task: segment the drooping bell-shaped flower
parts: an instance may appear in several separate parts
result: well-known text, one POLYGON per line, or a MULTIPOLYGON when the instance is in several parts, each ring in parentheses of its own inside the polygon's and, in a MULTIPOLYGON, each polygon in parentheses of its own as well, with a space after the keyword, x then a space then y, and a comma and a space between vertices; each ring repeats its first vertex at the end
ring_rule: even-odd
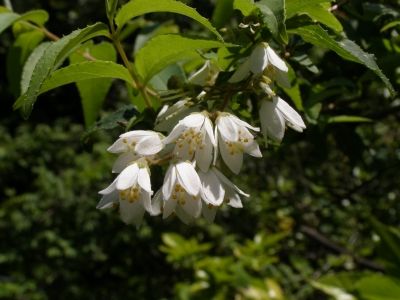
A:
POLYGON ((229 80, 230 83, 238 82, 244 79, 251 73, 256 76, 260 75, 268 68, 275 69, 279 70, 283 72, 287 72, 288 68, 285 63, 275 52, 267 43, 259 43, 253 50, 250 56, 240 65, 236 71, 229 80))
POLYGON ((119 202, 119 210, 122 221, 128 224, 132 224, 139 225, 142 221, 145 210, 153 213, 153 208, 151 204, 151 197, 153 193, 151 185, 149 170, 145 161, 146 160, 140 160, 128 166, 123 170, 109 187, 99 192, 103 196, 96 208, 101 209, 108 208, 119 202))
POLYGON ((212 61, 208 60, 207 60, 204 64, 199 70, 189 77, 188 81, 193 84, 203 86, 210 86, 214 85, 216 78, 218 77, 219 69, 212 61))
POLYGON ((202 213, 206 220, 213 223, 218 207, 222 204, 224 200, 228 202, 228 205, 235 207, 241 208, 242 206, 240 195, 247 197, 250 196, 242 191, 220 172, 217 168, 213 167, 208 170, 208 172, 203 172, 201 171, 198 173, 200 178, 201 184, 201 189, 200 194, 203 201, 205 202, 202 207, 202 213))
MULTIPOLYGON (((233 115, 225 112, 218 115, 216 122, 215 135, 222 158, 227 166, 236 174, 239 174, 243 161, 243 152, 255 157, 262 157, 262 155, 258 145, 249 129, 257 132, 261 129, 252 126, 246 122, 241 120, 233 115)), ((216 160, 217 154, 217 150, 215 150, 214 163, 216 160)))
POLYGON ((183 99, 176 102, 172 105, 164 105, 158 114, 156 118, 155 125, 154 129, 160 131, 170 132, 177 122, 196 110, 198 110, 196 106, 194 106, 192 102, 187 99, 183 99))
POLYGON ((272 100, 268 99, 264 99, 261 104, 259 112, 260 119, 262 132, 265 137, 269 137, 276 141, 280 142, 283 139, 286 125, 299 132, 302 132, 306 127, 303 120, 299 114, 286 102, 276 95, 272 100))
POLYGON ((135 155, 142 156, 148 156, 155 155, 163 149, 164 145, 162 142, 162 136, 160 133, 148 130, 136 130, 127 132, 121 135, 117 141, 106 150, 112 153, 119 153, 130 152, 135 155))
MULTIPOLYGON (((190 218, 196 218, 200 215, 202 203, 201 204, 200 195, 201 183, 198 175, 193 165, 189 162, 180 161, 176 163, 171 164, 166 173, 161 191, 164 202, 163 205, 163 218, 166 218, 174 212, 180 217, 179 211, 183 210, 186 215, 190 216, 190 218)), ((190 220, 185 220, 185 215, 182 213, 183 217, 182 221, 186 222, 190 220)))
POLYGON ((194 113, 186 117, 180 121, 178 123, 164 141, 165 144, 175 143, 174 156, 182 160, 187 160, 191 161, 195 159, 199 168, 204 171, 207 171, 212 161, 213 155, 213 149, 216 145, 213 128, 212 124, 206 112, 202 112, 198 113, 194 113))

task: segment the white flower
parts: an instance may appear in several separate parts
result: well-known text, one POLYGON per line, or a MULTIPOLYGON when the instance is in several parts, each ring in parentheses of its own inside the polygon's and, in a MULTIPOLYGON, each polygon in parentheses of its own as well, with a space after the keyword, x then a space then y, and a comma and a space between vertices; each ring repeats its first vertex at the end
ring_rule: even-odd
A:
POLYGON ((213 222, 218 208, 222 204, 224 200, 228 201, 228 205, 239 208, 243 206, 239 195, 243 196, 248 197, 249 195, 243 192, 228 179, 217 169, 214 167, 210 168, 208 172, 204 172, 200 171, 199 175, 201 183, 201 190, 200 192, 202 200, 207 204, 202 206, 202 214, 209 222, 213 222))
MULTIPOLYGON (((258 132, 260 129, 252 126, 233 115, 228 113, 220 113, 216 121, 215 136, 223 159, 227 166, 236 174, 238 174, 241 168, 243 161, 243 152, 255 157, 262 157, 259 147, 253 136, 248 129, 258 132)), ((217 150, 215 148, 214 164, 217 156, 217 150)))
POLYGON ((193 84, 203 86, 210 86, 214 85, 215 81, 218 76, 219 71, 218 67, 209 60, 207 60, 202 67, 189 78, 188 81, 193 84))
POLYGON ((155 155, 163 149, 162 136, 157 132, 146 130, 136 130, 127 132, 121 135, 117 141, 107 149, 109 152, 114 153, 132 152, 134 155, 143 156, 148 156, 155 155))
POLYGON ((200 195, 201 183, 198 175, 194 167, 190 162, 182 162, 171 164, 167 171, 162 188, 162 195, 164 200, 163 209, 163 218, 167 218, 174 210, 178 217, 183 216, 182 221, 187 222, 191 220, 184 220, 187 214, 191 218, 197 218, 201 212, 201 204, 200 195), (186 215, 180 214, 182 209, 186 215))
POLYGON ((238 82, 242 80, 248 76, 250 72, 257 76, 262 74, 267 68, 276 69, 284 72, 288 72, 288 68, 285 63, 275 52, 267 43, 259 43, 253 50, 250 56, 246 59, 242 65, 240 65, 236 71, 229 80, 230 83, 238 82))
POLYGON ((175 144, 174 153, 176 157, 185 160, 191 160, 195 159, 200 169, 204 171, 207 171, 212 161, 213 153, 213 148, 216 144, 212 124, 206 113, 193 113, 180 121, 174 128, 169 135, 165 138, 164 143, 167 144, 174 142, 175 144))
POLYGON ((109 187, 99 192, 103 196, 97 206, 98 209, 108 208, 119 202, 119 207, 121 219, 127 224, 134 224, 139 225, 142 221, 145 210, 147 210, 151 213, 153 212, 153 208, 151 204, 151 197, 153 193, 151 189, 151 184, 149 170, 145 161, 139 161, 127 166, 109 187))
POLYGON ((163 131, 170 132, 171 130, 179 120, 193 112, 197 109, 188 99, 184 99, 178 101, 171 106, 164 105, 158 114, 156 118, 154 130, 163 131))
POLYGON ((302 132, 306 127, 300 115, 286 102, 276 95, 271 101, 267 99, 262 100, 261 106, 259 112, 262 131, 264 136, 267 137, 267 136, 279 142, 283 139, 284 134, 286 125, 299 132, 302 132))

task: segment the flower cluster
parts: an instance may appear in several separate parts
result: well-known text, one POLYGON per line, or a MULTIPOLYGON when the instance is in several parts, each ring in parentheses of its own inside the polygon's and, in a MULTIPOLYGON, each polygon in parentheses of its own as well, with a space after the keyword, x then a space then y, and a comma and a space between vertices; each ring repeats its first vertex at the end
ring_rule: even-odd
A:
MULTIPOLYGON (((237 69, 228 81, 234 84, 250 77, 255 86, 259 86, 263 95, 259 105, 259 111, 261 130, 242 120, 233 114, 225 111, 208 112, 199 110, 195 103, 186 99, 180 100, 170 107, 165 105, 158 114, 155 129, 169 133, 166 137, 159 132, 147 130, 137 130, 124 133, 107 151, 120 154, 113 166, 112 172, 119 174, 109 187, 99 192, 102 196, 97 208, 119 207, 121 219, 128 224, 140 224, 146 211, 151 215, 162 214, 164 219, 174 214, 187 224, 201 215, 212 223, 219 207, 225 203, 232 207, 242 208, 241 198, 250 196, 232 183, 221 171, 224 165, 235 174, 239 174, 242 166, 244 153, 254 157, 263 157, 254 134, 261 132, 264 136, 280 142, 283 138, 286 125, 300 132, 306 127, 300 115, 274 92, 272 82, 287 82, 283 74, 289 71, 285 63, 267 43, 261 43, 255 47, 252 53, 237 69), (153 165, 165 166, 166 172, 162 186, 154 193, 151 181, 151 169, 153 165)), ((211 87, 215 83, 219 70, 208 61, 203 67, 189 78, 189 84, 211 87)), ((196 99, 202 101, 207 93, 203 91, 196 99)))

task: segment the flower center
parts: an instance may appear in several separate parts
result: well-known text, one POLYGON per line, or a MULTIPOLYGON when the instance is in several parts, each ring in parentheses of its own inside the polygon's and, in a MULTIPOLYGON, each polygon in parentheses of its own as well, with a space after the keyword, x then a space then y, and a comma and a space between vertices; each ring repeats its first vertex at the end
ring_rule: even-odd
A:
POLYGON ((138 200, 140 195, 140 190, 137 186, 133 186, 133 187, 127 189, 119 192, 120 199, 122 200, 126 200, 132 203, 138 200))

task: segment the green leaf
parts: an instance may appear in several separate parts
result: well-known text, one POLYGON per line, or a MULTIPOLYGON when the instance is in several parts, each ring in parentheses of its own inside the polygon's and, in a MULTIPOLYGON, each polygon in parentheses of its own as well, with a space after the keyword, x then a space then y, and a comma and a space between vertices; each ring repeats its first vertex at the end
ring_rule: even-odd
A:
POLYGON ((119 64, 109 61, 102 61, 86 61, 78 63, 72 64, 68 66, 55 71, 50 76, 43 84, 40 89, 39 94, 46 92, 50 90, 70 83, 103 78, 112 78, 121 79, 128 82, 132 82, 132 78, 131 78, 127 69, 123 66, 119 64))
POLYGON ((31 80, 33 72, 38 62, 43 55, 45 51, 51 44, 51 42, 45 42, 36 47, 28 58, 24 66, 22 73, 21 81, 20 86, 21 90, 21 94, 23 94, 28 90, 29 84, 31 80))
POLYGON ((365 52, 357 44, 347 39, 341 37, 339 41, 332 37, 322 28, 318 25, 310 25, 289 30, 289 33, 300 35, 304 40, 316 46, 330 49, 343 58, 363 65, 365 66, 377 74, 386 85, 392 95, 395 95, 395 91, 389 80, 379 68, 373 55, 365 52))
MULTIPOLYGON (((87 127, 93 123, 94 123, 101 109, 103 103, 112 83, 112 78, 121 78, 113 76, 108 78, 77 80, 77 85, 81 98, 82 106, 84 115, 85 123, 87 127)), ((91 41, 85 44, 79 49, 85 53, 90 53, 90 55, 100 61, 94 61, 97 63, 102 61, 111 62, 116 62, 117 57, 116 55, 116 51, 112 44, 107 42, 103 42, 98 44, 95 44, 91 41)), ((81 63, 85 63, 85 58, 81 55, 75 52, 70 57, 71 64, 81 63)), ((109 65, 102 67, 97 64, 94 67, 92 64, 92 72, 98 72, 95 68, 100 69, 98 75, 99 74, 107 70, 112 72, 113 68, 109 65)), ((123 72, 126 80, 130 80, 129 71, 120 65, 116 65, 123 68, 123 72)), ((117 73, 116 75, 121 75, 121 68, 114 68, 117 73)))
POLYGON ((389 261, 389 263, 395 265, 400 269, 400 238, 391 232, 389 227, 386 226, 374 218, 372 216, 369 220, 374 229, 381 239, 381 243, 384 249, 385 255, 384 259, 389 261))
POLYGON ((358 281, 355 285, 356 290, 358 291, 362 299, 369 300, 398 300, 400 293, 400 279, 396 278, 377 274, 369 276, 358 281))
MULTIPOLYGON (((29 82, 28 86, 25 92, 20 96, 14 104, 14 109, 22 108, 22 114, 25 118, 29 117, 42 85, 49 75, 56 70, 69 55, 73 51, 81 44, 90 39, 97 36, 107 36, 108 34, 107 27, 100 22, 82 29, 76 30, 55 42, 52 42, 49 46, 45 48, 42 54, 34 65, 32 63, 29 67, 33 67, 33 71, 30 75, 30 78, 23 78, 23 82, 29 82)), ((36 53, 37 55, 41 53, 36 53)))
POLYGON ((391 29, 395 27, 400 27, 400 20, 397 20, 390 22, 386 24, 386 25, 381 28, 380 32, 383 32, 387 30, 391 29))
POLYGON ((212 22, 215 26, 216 28, 220 28, 224 26, 230 19, 232 15, 233 11, 233 0, 217 0, 215 8, 213 14, 212 18, 212 22))
POLYGON ((219 38, 217 39, 223 40, 221 35, 218 32, 207 19, 202 16, 194 9, 186 5, 181 2, 173 0, 152 0, 150 6, 148 0, 135 0, 129 2, 121 7, 116 16, 115 22, 120 29, 131 19, 138 16, 149 13, 162 12, 167 12, 179 14, 183 15, 192 19, 198 22, 215 34, 219 38))
POLYGON ((286 0, 286 15, 288 19, 296 15, 306 15, 310 17, 313 21, 322 23, 323 24, 338 32, 342 31, 343 29, 341 24, 336 18, 329 10, 331 6, 330 1, 324 0, 308 0, 304 1, 292 0, 286 0))
POLYGON ((136 67, 138 73, 146 82, 162 70, 169 65, 178 61, 190 59, 199 56, 197 50, 202 49, 208 49, 222 47, 227 45, 218 41, 186 38, 179 35, 160 35, 152 39, 143 47, 138 51, 135 57, 136 67))
POLYGON ((23 68, 26 61, 31 53, 44 38, 44 35, 41 31, 33 30, 32 31, 24 32, 18 35, 15 41, 8 51, 7 56, 7 74, 9 85, 9 89, 17 98, 21 93, 20 85, 22 73, 23 68))
POLYGON ((286 20, 285 1, 283 0, 262 0, 258 2, 257 1, 256 5, 260 10, 264 17, 263 18, 264 22, 273 35, 277 40, 286 44, 288 43, 288 39, 286 31, 285 20, 286 20))
POLYGON ((327 122, 330 123, 360 123, 371 122, 374 120, 371 120, 371 119, 359 116, 343 115, 339 115, 337 116, 329 117, 327 122))
POLYGON ((106 13, 109 20, 113 20, 117 9, 118 4, 118 0, 106 0, 106 13))
POLYGON ((243 15, 244 16, 248 16, 252 14, 252 13, 256 8, 255 3, 254 5, 254 0, 234 0, 234 1, 233 5, 234 9, 239 10, 243 15))
POLYGON ((82 137, 82 139, 84 142, 88 140, 93 133, 99 130, 110 130, 115 128, 120 127, 124 124, 126 124, 133 118, 137 115, 137 110, 131 105, 125 105, 116 111, 104 117, 91 126, 85 133, 82 137))
POLYGON ((42 10, 33 10, 26 13, 22 15, 17 14, 13 12, 5 10, 1 11, 0 12, 0 33, 1 33, 14 23, 18 21, 30 21, 38 25, 43 25, 48 19, 48 14, 46 11, 42 10))

